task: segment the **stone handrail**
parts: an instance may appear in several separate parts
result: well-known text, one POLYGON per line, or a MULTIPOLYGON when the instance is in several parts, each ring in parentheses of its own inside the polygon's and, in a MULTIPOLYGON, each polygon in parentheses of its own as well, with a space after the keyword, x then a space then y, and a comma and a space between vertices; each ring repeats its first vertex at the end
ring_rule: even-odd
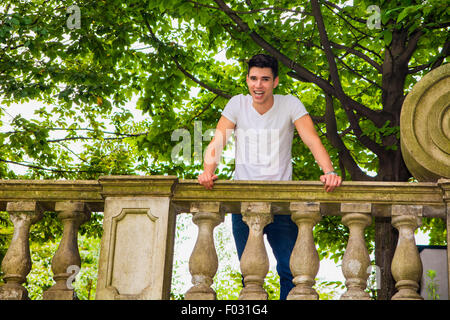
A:
POLYGON ((30 270, 29 233, 30 226, 40 220, 45 211, 56 211, 63 225, 63 236, 52 263, 55 285, 44 292, 44 299, 74 299, 74 290, 67 285, 70 266, 81 266, 77 245, 77 234, 79 226, 89 220, 90 212, 104 212, 103 231, 100 255, 96 299, 169 299, 171 277, 176 213, 191 213, 199 231, 189 264, 193 285, 186 294, 185 299, 216 299, 211 285, 219 264, 213 240, 213 229, 223 221, 225 213, 240 213, 251 230, 241 261, 241 268, 245 285, 239 299, 268 299, 262 285, 269 268, 267 255, 262 238, 262 228, 271 222, 274 214, 290 214, 299 229, 298 237, 290 262, 295 284, 287 299, 318 299, 313 287, 320 263, 312 234, 314 226, 324 215, 338 215, 349 229, 350 235, 342 264, 347 290, 340 299, 369 299, 365 289, 370 261, 364 238, 364 229, 371 224, 373 217, 391 217, 393 226, 399 230, 399 239, 391 267, 397 290, 393 299, 421 299, 417 291, 422 273, 422 266, 414 238, 414 230, 419 226, 422 217, 435 217, 447 220, 447 237, 450 237, 450 179, 442 179, 437 182, 405 183, 397 182, 346 182, 333 193, 325 193, 321 182, 307 181, 273 182, 269 181, 217 181, 213 190, 206 190, 194 180, 180 180, 171 176, 106 176, 93 181, 0 180, 0 210, 8 212, 14 225, 14 232, 11 243, 1 265, 5 284, 0 287, 0 299, 27 299, 27 292, 23 285, 30 270))

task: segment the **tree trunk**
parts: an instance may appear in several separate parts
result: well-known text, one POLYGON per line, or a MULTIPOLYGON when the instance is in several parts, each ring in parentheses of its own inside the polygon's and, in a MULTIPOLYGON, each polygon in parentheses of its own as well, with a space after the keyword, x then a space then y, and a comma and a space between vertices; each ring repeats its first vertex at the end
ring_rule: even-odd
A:
POLYGON ((391 273, 391 265, 398 239, 398 231, 391 225, 391 218, 375 218, 375 258, 376 264, 381 272, 379 276, 380 283, 377 284, 379 288, 377 291, 377 300, 390 300, 395 292, 395 281, 391 273))
MULTIPOLYGON (((389 122, 391 127, 400 126, 400 114, 405 97, 404 92, 405 81, 408 74, 408 63, 420 37, 419 33, 411 35, 408 39, 407 30, 394 31, 391 44, 386 48, 384 61, 382 69, 382 95, 383 113, 389 122)), ((377 294, 378 300, 390 300, 395 292, 395 282, 391 273, 391 265, 398 239, 398 231, 391 225, 391 218, 375 218, 375 255, 376 265, 380 267, 381 271, 380 288, 377 294)), ((382 137, 382 141, 385 151, 378 155, 379 165, 377 180, 384 181, 407 181, 411 175, 403 159, 400 148, 400 142, 396 135, 382 137)))

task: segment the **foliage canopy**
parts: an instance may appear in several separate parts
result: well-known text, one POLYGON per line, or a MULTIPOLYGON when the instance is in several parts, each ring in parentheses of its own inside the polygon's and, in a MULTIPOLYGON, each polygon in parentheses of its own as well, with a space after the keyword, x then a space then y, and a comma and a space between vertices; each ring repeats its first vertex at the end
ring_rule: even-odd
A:
MULTIPOLYGON (((2 53, 0 57, 0 95, 2 99, 2 113, 8 112, 8 105, 36 100, 52 107, 35 106, 35 119, 27 119, 19 114, 10 120, 11 130, 0 133, 2 177, 17 177, 6 165, 13 162, 28 167, 31 178, 91 178, 108 173, 169 173, 184 177, 194 177, 200 163, 171 163, 172 132, 179 127, 193 131, 193 121, 202 121, 204 129, 213 128, 228 98, 235 94, 246 93, 245 76, 246 60, 255 53, 267 52, 278 58, 281 64, 279 93, 296 95, 304 102, 343 176, 355 180, 406 180, 410 177, 400 155, 398 126, 401 105, 407 92, 422 75, 446 61, 449 54, 449 9, 445 0, 414 1, 353 1, 352 6, 343 1, 265 0, 230 1, 180 0, 156 1, 78 1, 80 24, 78 28, 69 28, 75 13, 66 10, 73 2, 57 0, 11 1, 2 4, 0 34, 2 53), (144 120, 135 122, 128 106, 130 101, 146 114, 144 120), (376 5, 380 12, 367 10, 371 5, 376 5)), ((316 179, 319 172, 313 158, 297 138, 294 146, 295 179, 316 179)), ((233 167, 227 166, 222 175, 229 178, 233 167)))

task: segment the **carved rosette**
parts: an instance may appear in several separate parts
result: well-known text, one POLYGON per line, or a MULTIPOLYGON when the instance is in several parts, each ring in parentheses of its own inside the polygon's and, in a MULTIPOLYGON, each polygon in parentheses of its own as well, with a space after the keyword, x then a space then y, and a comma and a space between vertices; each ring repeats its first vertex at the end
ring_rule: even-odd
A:
POLYGON ((450 178, 450 64, 445 64, 433 70, 423 77, 413 88, 406 98, 403 104, 400 121, 401 148, 403 157, 406 164, 412 175, 420 181, 436 181, 440 178, 450 178))

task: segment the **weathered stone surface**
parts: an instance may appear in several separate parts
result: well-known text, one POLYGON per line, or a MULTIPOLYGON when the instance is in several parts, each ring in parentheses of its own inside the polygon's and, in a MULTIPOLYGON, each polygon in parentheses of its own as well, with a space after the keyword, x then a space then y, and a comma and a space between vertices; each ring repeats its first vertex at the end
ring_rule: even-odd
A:
POLYGON ((192 203, 190 212, 193 214, 193 221, 198 227, 198 233, 197 240, 189 261, 189 269, 192 276, 192 282, 193 286, 185 293, 185 300, 216 300, 216 293, 211 287, 213 282, 213 278, 218 268, 218 257, 215 249, 213 233, 215 227, 219 224, 224 221, 224 214, 221 209, 220 202, 201 202, 199 203, 192 203))
POLYGON ((391 298, 394 300, 420 300, 424 299, 418 293, 419 285, 422 274, 422 264, 418 250, 415 242, 414 231, 421 223, 421 207, 412 205, 395 205, 392 209, 392 224, 399 232, 399 237, 396 250, 392 262, 391 271, 396 283, 395 287, 399 291, 391 298))
POLYGON ((223 203, 234 203, 256 201, 279 202, 314 202, 327 203, 339 203, 343 202, 354 203, 358 202, 369 203, 389 204, 398 203, 442 205, 443 203, 440 189, 436 183, 428 182, 418 183, 398 182, 346 181, 338 188, 332 192, 325 192, 322 183, 318 181, 232 181, 220 180, 216 181, 212 190, 207 190, 195 180, 181 180, 176 184, 172 200, 177 203, 192 201, 215 201, 219 199, 223 203))
MULTIPOLYGON (((268 262, 261 231, 271 220, 273 214, 292 214, 305 241, 300 241, 302 254, 295 254, 299 259, 294 271, 298 286, 290 297, 297 298, 317 298, 311 288, 316 270, 316 260, 311 235, 312 226, 318 215, 342 215, 344 223, 348 225, 356 245, 350 243, 347 251, 356 258, 347 259, 343 267, 349 269, 348 278, 354 279, 362 290, 365 276, 356 271, 364 270, 367 249, 363 245, 363 228, 371 217, 394 217, 393 221, 402 234, 396 258, 397 287, 401 293, 397 298, 415 298, 417 268, 411 273, 405 271, 412 262, 418 263, 413 236, 417 216, 447 218, 447 229, 450 230, 450 179, 441 179, 437 182, 404 183, 400 182, 346 182, 333 193, 324 193, 322 183, 315 181, 262 182, 254 181, 217 181, 213 190, 207 190, 193 180, 179 180, 174 177, 111 176, 102 178, 98 181, 34 181, 0 180, 0 209, 9 211, 15 227, 15 235, 2 266, 5 284, 0 290, 0 299, 27 299, 27 292, 23 286, 30 263, 27 243, 29 226, 42 216, 36 213, 36 208, 59 211, 74 201, 87 204, 91 211, 105 211, 104 230, 102 242, 97 289, 97 299, 168 299, 171 279, 175 218, 174 212, 192 212, 202 231, 199 240, 198 252, 192 255, 196 265, 192 270, 194 281, 193 298, 203 299, 215 297, 210 285, 212 276, 217 268, 217 261, 213 255, 214 245, 210 239, 214 221, 220 221, 222 212, 242 213, 245 221, 249 224, 251 234, 247 252, 241 260, 246 286, 241 295, 241 299, 267 299, 267 294, 261 286, 268 269, 268 262), (207 247, 208 255, 202 252, 207 247)), ((73 235, 76 229, 75 221, 69 223, 71 214, 61 214, 69 224, 71 246, 75 243, 73 235)), ((53 297, 73 299, 73 291, 61 290, 53 297)), ((446 233, 450 243, 450 232, 446 233)), ((450 268, 450 252, 448 258, 450 268)))
POLYGON ((244 287, 240 293, 239 300, 267 300, 268 295, 263 286, 264 279, 269 270, 269 261, 263 238, 263 230, 265 226, 273 221, 273 216, 271 213, 270 203, 262 202, 242 202, 241 209, 243 220, 249 227, 249 235, 240 263, 241 271, 244 278, 244 287))
POLYGON ((81 260, 78 248, 78 232, 79 226, 89 220, 91 214, 88 210, 86 204, 81 202, 58 202, 55 206, 55 210, 58 214, 59 219, 63 225, 63 233, 61 241, 57 250, 52 260, 52 265, 53 277, 56 283, 48 290, 44 292, 43 296, 44 300, 75 300, 77 297, 69 278, 73 273, 79 271, 81 267, 81 260))
POLYGON ((400 122, 401 148, 406 165, 415 178, 421 181, 435 181, 441 178, 450 178, 450 64, 445 64, 435 69, 426 75, 416 84, 408 95, 403 103, 400 122))
POLYGON ((103 176, 98 179, 101 186, 101 193, 104 197, 113 196, 117 196, 121 197, 126 196, 130 196, 134 197, 139 196, 173 196, 173 190, 178 179, 174 176, 103 176))
POLYGON ((317 300, 319 297, 316 291, 312 288, 315 283, 315 278, 319 269, 320 261, 318 253, 315 246, 313 235, 313 228, 321 218, 320 211, 320 204, 315 202, 293 202, 290 206, 292 214, 291 218, 298 225, 298 235, 290 260, 290 268, 294 277, 293 282, 296 286, 288 293, 287 300, 317 300))
POLYGON ((0 179, 0 209, 6 206, 6 202, 36 201, 45 206, 45 210, 53 211, 56 202, 61 201, 80 201, 85 203, 89 203, 90 208, 95 211, 103 211, 103 199, 101 195, 101 186, 97 180, 6 180, 0 179))
POLYGON ((169 198, 149 198, 115 197, 106 199, 104 218, 104 233, 102 237, 99 265, 96 299, 114 300, 127 299, 167 299, 171 276, 167 271, 171 270, 174 230, 174 218, 170 213, 169 198))
POLYGON ((176 179, 156 176, 158 177, 143 177, 141 183, 139 177, 103 177, 100 182, 105 185, 105 206, 103 227, 104 231, 102 238, 99 265, 96 299, 118 300, 125 299, 169 299, 173 253, 173 247, 175 224, 175 215, 170 205, 170 196, 173 185, 176 179))
MULTIPOLYGON (((450 242, 450 179, 440 179, 439 181, 438 179, 438 184, 443 191, 443 198, 446 205, 446 213, 447 235, 447 244, 449 244, 450 242)), ((447 247, 447 270, 449 271, 448 282, 448 295, 450 298, 450 251, 447 247)))
MULTIPOLYGON (((35 201, 46 205, 45 210, 54 210, 55 203, 61 201, 78 201, 86 203, 93 212, 104 211, 104 198, 109 195, 122 194, 145 196, 172 196, 172 203, 180 208, 180 212, 189 212, 189 202, 198 201, 220 201, 222 205, 226 205, 238 209, 234 212, 240 212, 240 202, 258 201, 262 200, 274 203, 287 203, 286 208, 290 207, 288 202, 310 201, 321 202, 321 212, 323 205, 336 204, 343 202, 358 202, 389 205, 394 203, 439 206, 443 205, 441 190, 437 183, 426 182, 413 184, 405 182, 385 182, 345 181, 335 192, 328 193, 323 190, 323 184, 318 181, 258 181, 230 181, 226 180, 216 181, 213 190, 207 190, 195 180, 178 180, 173 177, 158 177, 153 186, 151 177, 129 176, 111 176, 89 181, 31 180, 0 180, 0 209, 5 209, 8 202, 35 201)), ((339 210, 326 211, 326 214, 339 214, 339 210)))
POLYGON ((342 223, 349 227, 350 235, 342 263, 342 272, 346 279, 346 283, 347 291, 341 297, 342 300, 369 300, 371 296, 365 291, 367 280, 369 275, 368 270, 370 263, 370 259, 365 242, 364 233, 365 228, 371 224, 372 220, 371 215, 371 205, 362 203, 341 203, 341 209, 343 216, 342 223))
POLYGON ((9 202, 6 208, 14 225, 14 231, 11 242, 6 254, 3 259, 1 266, 4 273, 3 279, 7 283, 0 288, 0 300, 24 300, 28 299, 28 293, 26 289, 22 284, 26 281, 26 277, 31 270, 32 264, 29 247, 29 234, 31 225, 40 220, 43 216, 43 211, 41 206, 34 201, 28 201, 24 202, 9 202))

